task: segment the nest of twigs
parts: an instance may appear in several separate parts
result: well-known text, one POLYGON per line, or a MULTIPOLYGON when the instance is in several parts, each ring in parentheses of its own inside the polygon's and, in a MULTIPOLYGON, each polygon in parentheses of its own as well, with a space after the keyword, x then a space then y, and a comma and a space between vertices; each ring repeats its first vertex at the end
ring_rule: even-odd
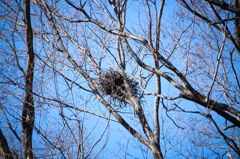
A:
POLYGON ((128 97, 132 96, 139 97, 140 93, 139 87, 137 82, 125 74, 115 71, 113 71, 111 70, 100 76, 99 81, 99 85, 101 90, 105 95, 109 95, 111 98, 115 103, 114 104, 119 107, 126 106, 128 102, 128 97))

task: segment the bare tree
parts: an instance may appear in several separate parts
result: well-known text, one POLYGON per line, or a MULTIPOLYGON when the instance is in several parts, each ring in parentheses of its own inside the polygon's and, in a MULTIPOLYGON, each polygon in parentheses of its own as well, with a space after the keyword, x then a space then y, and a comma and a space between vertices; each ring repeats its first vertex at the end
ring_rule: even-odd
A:
POLYGON ((0 128, 0 144, 1 144, 0 148, 1 156, 3 156, 3 158, 10 159, 14 158, 13 157, 13 156, 10 149, 9 148, 8 143, 6 139, 1 130, 0 128))
POLYGON ((34 67, 35 59, 34 61, 33 41, 33 34, 31 22, 30 4, 30 0, 25 0, 24 3, 24 15, 25 19, 26 35, 26 46, 28 58, 27 68, 25 76, 25 99, 23 107, 22 116, 22 122, 23 136, 24 154, 24 158, 26 158, 33 159, 32 144, 32 135, 34 124, 34 119, 35 119, 34 115, 35 113, 34 109, 33 88, 34 71, 34 67))
MULTIPOLYGON (((60 70, 56 70, 56 61, 49 61, 48 56, 54 55, 54 51, 50 53, 46 46, 39 41, 36 30, 39 26, 34 22, 41 19, 41 14, 33 4, 35 3, 28 1, 21 2, 15 1, 1 1, 1 32, 0 36, 1 44, 1 58, 0 63, 1 67, 0 76, 0 83, 1 87, 0 91, 1 129, 1 157, 6 158, 35 158, 39 157, 46 158, 86 158, 99 156, 103 149, 106 143, 102 142, 100 147, 98 144, 102 138, 108 138, 106 132, 109 124, 105 123, 103 128, 98 130, 98 135, 89 137, 92 132, 96 130, 96 124, 92 123, 92 127, 85 128, 86 116, 86 112, 96 116, 99 114, 83 109, 89 101, 82 97, 80 92, 77 92, 79 99, 71 99, 69 97, 76 93, 75 88, 77 84, 74 79, 78 78, 78 76, 67 78, 60 70), (58 88, 61 82, 65 82, 65 86, 67 86, 67 91, 58 88), (76 106, 80 104, 83 108, 76 106), (98 146, 98 151, 94 150, 98 146), (58 78, 62 78, 60 82, 58 78)), ((109 116, 104 119, 110 120, 109 116)), ((99 115, 98 117, 104 118, 99 115)))
MULTIPOLYGON (((140 143, 139 148, 145 158, 149 149, 153 158, 159 159, 171 157, 200 158, 219 158, 228 156, 234 158, 240 157, 239 142, 240 113, 239 108, 239 72, 237 68, 239 64, 239 26, 239 1, 220 1, 216 0, 196 1, 178 0, 174 2, 175 9, 170 8, 170 1, 129 1, 125 0, 93 1, 51 1, 42 0, 32 1, 33 13, 33 35, 36 39, 34 53, 37 73, 35 89, 31 91, 34 96, 34 104, 39 113, 35 117, 38 121, 32 126, 36 133, 36 138, 32 138, 40 143, 46 149, 46 153, 30 148, 36 151, 35 155, 41 154, 45 156, 69 158, 87 158, 93 153, 96 158, 105 150, 109 141, 107 133, 109 126, 114 123, 120 124, 134 139, 140 143), (89 132, 84 135, 84 127, 95 132, 101 130, 97 140, 90 146, 83 146, 85 142, 84 136, 90 138, 94 133, 89 132), (84 124, 90 117, 92 121, 97 120, 96 124, 84 124), (57 128, 49 130, 49 122, 57 128), (104 122, 105 126, 100 126, 99 122, 104 122), (42 117, 42 112, 47 121, 42 117)), ((27 88, 16 80, 11 80, 6 72, 1 72, 2 85, 10 84, 23 90, 27 88)), ((11 14, 1 19, 13 23, 19 28, 26 26, 18 20, 22 17, 20 8, 16 18, 11 14)), ((133 144, 132 140, 127 140, 127 149, 120 148, 124 153, 125 157, 133 155, 127 151, 128 146, 133 144)), ((6 35, 2 33, 1 38, 10 46, 15 42, 8 39, 6 35)), ((16 53, 12 55, 16 61, 21 57, 16 47, 10 47, 16 53)), ((14 65, 21 71, 23 62, 16 62, 14 65)), ((5 91, 10 91, 16 98, 15 92, 9 88, 3 87, 5 91)), ((12 9, 5 1, 3 9, 12 9)), ((7 49, 2 49, 3 55, 8 53, 7 49)), ((3 109, 6 113, 7 105, 3 103, 3 109)), ((9 129, 14 135, 15 129, 9 129)), ((7 115, 4 121, 9 121, 7 115)), ((15 32, 21 33, 18 28, 15 32)), ((27 61, 25 56, 22 61, 27 61)), ((10 128, 12 124, 6 124, 10 128)), ((18 135, 14 136, 18 140, 18 135)))

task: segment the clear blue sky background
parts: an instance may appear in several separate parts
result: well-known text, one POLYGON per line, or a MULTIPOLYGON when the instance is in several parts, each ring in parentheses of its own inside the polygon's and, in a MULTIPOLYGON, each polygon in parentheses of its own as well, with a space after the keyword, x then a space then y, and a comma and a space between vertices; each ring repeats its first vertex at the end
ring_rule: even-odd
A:
MULTIPOLYGON (((137 158, 141 159, 145 157, 148 158, 152 158, 151 152, 142 144, 141 144, 133 137, 119 124, 114 122, 110 122, 109 127, 103 137, 101 141, 96 147, 93 151, 93 155, 99 151, 105 143, 104 141, 108 142, 102 153, 99 157, 105 159, 108 158, 124 158, 125 155, 127 159, 128 158, 137 158), (138 148, 142 147, 144 151, 147 151, 148 153, 144 153, 138 148), (125 149, 127 152, 126 154, 125 149)), ((86 129, 86 135, 92 133, 89 138, 90 144, 98 140, 107 124, 106 120, 93 116, 94 115, 85 114, 85 118, 84 125, 86 129)), ((138 11, 144 9, 139 6, 130 5, 128 9, 128 13, 127 22, 129 28, 133 27, 137 27, 138 21, 138 11)), ((177 5, 174 0, 165 1, 166 3, 164 10, 163 19, 162 23, 168 23, 167 21, 172 14, 174 9, 177 5)), ((149 109, 149 111, 153 111, 153 106, 154 96, 149 96, 143 100, 147 100, 145 101, 144 106, 145 109, 149 109)), ((90 99, 96 101, 91 103, 91 102, 87 104, 88 109, 95 111, 100 107, 104 107, 97 101, 97 99, 92 98, 90 99)), ((160 133, 168 133, 170 132, 169 136, 174 137, 173 141, 178 139, 182 134, 173 129, 164 130, 160 133)), ((163 92, 173 92, 177 91, 171 87, 167 81, 163 80, 163 92)), ((63 86, 60 79, 56 79, 58 86, 59 92, 63 92, 66 87, 65 85, 63 86)), ((160 124, 164 124, 164 128, 168 127, 169 128, 175 128, 174 124, 169 120, 163 120, 168 122, 160 124)), ((170 150, 167 155, 168 158, 181 158, 180 156, 176 156, 170 150)), ((50 125, 43 125, 48 123, 48 118, 42 118, 41 120, 42 124, 43 122, 42 129, 50 125)), ((194 103, 188 102, 182 102, 181 106, 189 108, 194 103)), ((160 110, 161 117, 161 122, 166 116, 164 110, 160 110)), ((178 141, 182 141, 182 145, 186 144, 186 148, 188 141, 181 138, 180 137, 178 141)), ((58 116, 58 112, 51 112, 51 118, 54 118, 58 116)), ((151 82, 153 83, 148 88, 154 91, 155 82, 151 82)), ((172 113, 171 116, 177 119, 179 114, 172 113)), ((35 141, 39 140, 36 132, 34 132, 35 136, 35 141)), ((50 92, 55 89, 54 85, 49 87, 53 89, 48 91, 50 92)), ((167 144, 162 147, 170 148, 170 144, 167 144)), ((76 106, 85 106, 81 102, 80 104, 76 104, 76 106)), ((65 111, 66 115, 71 115, 69 111, 65 111)), ((143 15, 141 21, 148 21, 145 19, 143 15)), ((148 116, 149 121, 151 124, 151 116, 148 116)), ((139 129, 141 127, 136 127, 136 130, 143 131, 139 129)), ((83 94, 83 97, 90 98, 84 94, 83 94)), ((129 120, 132 122, 131 120, 137 120, 137 118, 133 119, 133 118, 129 120)), ((198 115, 196 118, 200 120, 201 119, 198 115)), ((130 69, 128 65, 129 72, 131 72, 131 67, 130 69)), ((152 61, 149 61, 149 65, 151 65, 152 61)), ((182 120, 187 117, 183 116, 182 120)), ((84 114, 80 112, 80 116, 84 114)), ((2 59, 6 57, 1 56, 2 59)), ((23 61, 23 67, 25 64, 23 61)), ((130 107, 125 109, 131 109, 130 107)), ((38 111, 37 114, 41 114, 38 111)), ((106 114, 110 114, 107 111, 106 114)), ((21 46, 23 44, 18 44, 21 46)), ((78 94, 81 95, 81 92, 78 94)), ((35 120, 38 121, 38 118, 35 120)), ((194 107, 194 109, 198 108, 194 107)), ((220 121, 223 119, 219 119, 220 121)), ((70 77, 71 75, 67 76, 70 77)), ((131 4, 131 2, 128 3, 131 4)), ((198 151, 198 149, 195 150, 198 151)))
MULTIPOLYGON (((138 159, 147 158, 152 158, 152 154, 151 153, 144 145, 140 143, 130 135, 130 133, 123 128, 120 124, 114 122, 110 122, 109 129, 105 136, 107 138, 102 140, 102 141, 107 140, 107 144, 106 148, 103 153, 103 157, 101 158, 124 158, 126 155, 126 158, 140 158, 138 159), (146 154, 141 151, 140 148, 141 146, 145 152, 148 152, 146 154)), ((142 8, 141 7, 143 6, 135 6, 131 5, 128 9, 127 24, 134 25, 139 23, 138 14, 137 10, 138 11, 144 8, 142 8)), ((103 119, 99 119, 95 117, 90 115, 89 118, 90 120, 86 122, 86 125, 92 125, 97 119, 98 123, 96 128, 95 126, 95 130, 98 130, 98 132, 95 131, 96 138, 101 135, 106 124, 106 121, 103 119)), ((170 16, 177 4, 176 5, 175 1, 171 0, 172 1, 166 1, 166 4, 164 9, 163 20, 162 22, 166 21, 170 16)), ((154 99, 154 97, 150 96, 146 99, 146 109, 151 109, 151 111, 153 110, 153 106, 152 106, 154 99)), ((95 150, 100 149, 101 149, 102 145, 103 144, 99 144, 95 150)), ((168 85, 166 81, 166 87, 162 88, 165 89, 169 89, 169 83, 168 85)), ((141 19, 146 21, 145 16, 140 15, 141 19)), ((155 86, 155 84, 153 81, 152 90, 154 90, 155 86)), ((149 61, 150 66, 152 62, 153 61, 149 61)), ((163 123, 166 124, 171 124, 172 126, 172 123, 163 123)), ((131 28, 131 25, 127 27, 131 28)), ((160 1, 159 3, 158 1, 159 5, 160 7, 160 1)), ((151 119, 149 121, 151 124, 151 119)), ((165 83, 164 79, 163 82, 165 83)))

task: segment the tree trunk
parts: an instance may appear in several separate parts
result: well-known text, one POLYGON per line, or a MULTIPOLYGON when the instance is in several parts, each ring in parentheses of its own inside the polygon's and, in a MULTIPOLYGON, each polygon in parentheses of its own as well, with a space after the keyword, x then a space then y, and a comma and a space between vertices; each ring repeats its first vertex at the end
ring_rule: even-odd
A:
POLYGON ((25 76, 25 99, 23 107, 22 116, 23 139, 24 149, 24 158, 27 159, 31 159, 33 158, 32 145, 32 135, 34 123, 34 112, 33 91, 33 86, 34 66, 34 62, 33 41, 33 36, 31 23, 30 8, 30 0, 25 0, 24 3, 25 24, 26 30, 26 46, 27 50, 28 58, 27 68, 25 76))
POLYGON ((152 152, 153 154, 153 158, 156 159, 163 159, 160 154, 159 152, 152 152))
POLYGON ((153 156, 154 159, 163 159, 163 156, 159 146, 155 145, 157 146, 153 146, 153 148, 151 148, 151 149, 153 156))
POLYGON ((10 149, 9 148, 7 141, 0 128, 0 153, 2 158, 7 159, 13 159, 13 157, 10 149))

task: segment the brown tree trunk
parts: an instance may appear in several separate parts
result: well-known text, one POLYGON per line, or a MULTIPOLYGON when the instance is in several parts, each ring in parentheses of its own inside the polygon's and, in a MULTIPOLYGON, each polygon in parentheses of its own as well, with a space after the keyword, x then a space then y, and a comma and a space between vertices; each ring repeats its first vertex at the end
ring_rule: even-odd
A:
POLYGON ((153 158, 156 159, 163 159, 163 157, 162 153, 160 149, 160 146, 156 145, 154 145, 154 146, 150 148, 153 155, 153 158))
MULTIPOLYGON (((235 36, 236 42, 238 46, 239 49, 240 47, 240 15, 238 14, 236 14, 235 19, 234 25, 235 29, 234 27, 235 34, 234 32, 235 36)), ((238 8, 240 7, 240 1, 239 0, 235 0, 234 3, 235 7, 238 8)))
POLYGON ((23 107, 22 116, 22 125, 23 131, 24 157, 26 159, 31 159, 33 158, 32 145, 32 135, 34 123, 34 111, 33 92, 32 90, 33 88, 34 65, 34 61, 33 42, 33 36, 31 23, 30 8, 30 0, 25 0, 24 3, 25 24, 26 30, 26 46, 27 50, 28 58, 27 68, 25 76, 25 99, 23 107))
POLYGON ((0 154, 2 158, 7 159, 13 159, 13 157, 10 149, 9 148, 7 141, 0 128, 0 154))
POLYGON ((159 152, 152 152, 153 156, 154 159, 163 159, 163 158, 160 154, 159 152))

